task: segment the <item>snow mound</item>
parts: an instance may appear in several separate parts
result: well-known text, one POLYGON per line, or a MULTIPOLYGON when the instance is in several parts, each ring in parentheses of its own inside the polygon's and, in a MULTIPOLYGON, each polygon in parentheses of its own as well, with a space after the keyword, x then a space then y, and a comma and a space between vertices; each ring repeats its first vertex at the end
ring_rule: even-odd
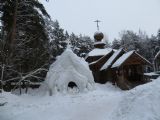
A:
POLYGON ((50 94, 57 91, 63 92, 67 92, 69 87, 68 87, 71 82, 72 86, 74 84, 77 89, 78 87, 79 92, 83 92, 86 88, 89 90, 93 89, 94 87, 94 80, 91 72, 88 66, 88 64, 84 59, 79 57, 75 54, 70 49, 66 49, 62 54, 51 66, 48 73, 45 81, 47 85, 49 88, 50 94))
POLYGON ((160 76, 158 79, 150 83, 143 85, 137 87, 129 91, 125 94, 123 98, 120 102, 117 109, 112 115, 113 116, 111 120, 117 120, 115 119, 122 120, 160 120, 160 101, 159 103, 160 97, 160 76))

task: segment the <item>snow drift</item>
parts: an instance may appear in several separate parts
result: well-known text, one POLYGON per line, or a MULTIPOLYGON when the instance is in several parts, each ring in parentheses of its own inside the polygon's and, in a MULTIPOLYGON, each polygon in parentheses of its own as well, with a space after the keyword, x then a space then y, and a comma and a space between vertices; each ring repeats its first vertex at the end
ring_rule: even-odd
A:
POLYGON ((66 92, 68 91, 68 87, 69 83, 74 83, 80 92, 83 92, 86 88, 89 90, 94 88, 94 80, 91 72, 88 66, 88 63, 83 59, 79 57, 75 54, 68 48, 62 54, 51 66, 48 73, 45 81, 49 89, 50 95, 54 92, 58 91, 62 92, 66 92))
POLYGON ((138 86, 135 88, 127 92, 126 93, 123 97, 121 101, 119 103, 118 107, 114 112, 112 115, 112 119, 111 117, 110 120, 117 120, 115 119, 122 120, 160 120, 160 101, 160 76, 159 78, 155 80, 150 83, 138 86))
POLYGON ((56 95, 52 97, 46 96, 37 96, 25 95, 17 96, 9 93, 3 92, 0 96, 0 103, 8 102, 5 105, 0 107, 0 120, 160 120, 160 77, 158 79, 144 85, 138 86, 135 88, 126 92, 121 90, 117 87, 113 86, 109 83, 103 85, 99 84, 95 84, 96 90, 85 93, 86 94, 82 93, 74 95, 67 94, 67 95, 60 94, 56 94, 56 95))

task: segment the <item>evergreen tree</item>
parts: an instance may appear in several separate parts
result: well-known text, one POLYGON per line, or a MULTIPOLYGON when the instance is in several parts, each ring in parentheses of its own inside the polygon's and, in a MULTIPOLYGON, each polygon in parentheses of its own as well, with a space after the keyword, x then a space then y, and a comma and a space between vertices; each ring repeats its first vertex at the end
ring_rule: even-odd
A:
POLYGON ((158 48, 160 51, 160 29, 159 28, 157 35, 158 45, 159 47, 158 48))
POLYGON ((126 30, 128 31, 123 31, 121 34, 121 38, 120 42, 121 40, 121 44, 124 48, 125 47, 126 50, 138 50, 140 46, 139 45, 139 38, 137 34, 132 31, 126 30))
POLYGON ((91 51, 93 48, 93 42, 89 36, 80 36, 79 39, 79 48, 78 46, 79 50, 77 55, 81 57, 85 57, 87 53, 91 51))
POLYGON ((81 57, 85 57, 86 54, 92 49, 93 49, 93 43, 90 37, 86 36, 82 36, 81 34, 78 36, 73 33, 70 35, 71 46, 72 44, 72 49, 74 53, 81 57))
MULTIPOLYGON (((3 40, 3 47, 1 50, 4 54, 1 56, 5 59, 0 60, 0 61, 5 69, 3 70, 4 74, 3 76, 3 80, 9 80, 13 78, 18 78, 13 80, 18 80, 18 81, 23 77, 21 76, 25 75, 34 70, 44 66, 48 62, 49 56, 48 47, 49 43, 45 28, 44 16, 49 17, 42 4, 41 4, 36 0, 2 0, 0 3, 0 11, 3 12, 2 20, 3 22, 3 31, 4 35, 3 40)), ((37 78, 43 77, 42 78, 42 80, 45 75, 46 74, 40 74, 40 71, 37 78)), ((30 81, 32 77, 30 75, 30 81)))
POLYGON ((72 32, 70 36, 69 34, 66 30, 65 34, 64 31, 60 26, 58 21, 56 21, 58 20, 54 21, 47 19, 45 19, 47 33, 48 33, 50 41, 50 48, 51 62, 55 61, 57 56, 59 56, 66 48, 68 42, 72 43, 71 44, 71 47, 74 53, 78 55, 79 56, 84 57, 86 53, 88 53, 93 47, 93 43, 89 36, 84 36, 80 35, 78 36, 73 33, 72 32))
POLYGON ((65 33, 65 38, 68 39, 69 39, 69 35, 67 31, 65 33))
POLYGON ((78 55, 79 51, 79 49, 80 45, 78 36, 73 33, 72 32, 69 38, 69 40, 70 40, 73 52, 78 55))
POLYGON ((52 34, 50 38, 51 38, 50 41, 50 49, 51 53, 54 58, 62 53, 65 49, 67 45, 66 38, 65 33, 64 35, 64 30, 60 27, 59 23, 56 19, 56 21, 52 22, 54 21, 50 21, 50 25, 52 29, 50 30, 50 34, 52 34))
POLYGON ((119 49, 121 45, 119 40, 115 39, 114 39, 112 43, 112 48, 115 49, 119 49))
MULTIPOLYGON (((138 50, 136 51, 147 59, 152 63, 156 54, 160 49, 159 42, 158 44, 159 40, 159 34, 156 35, 158 36, 151 35, 153 36, 149 37, 148 36, 144 31, 143 33, 140 29, 139 32, 140 33, 135 33, 132 31, 131 31, 127 30, 129 31, 124 31, 120 34, 121 36, 119 42, 120 40, 120 46, 125 48, 127 51, 134 50, 138 50)), ((117 44, 117 40, 114 40, 112 44, 113 49, 117 44)))

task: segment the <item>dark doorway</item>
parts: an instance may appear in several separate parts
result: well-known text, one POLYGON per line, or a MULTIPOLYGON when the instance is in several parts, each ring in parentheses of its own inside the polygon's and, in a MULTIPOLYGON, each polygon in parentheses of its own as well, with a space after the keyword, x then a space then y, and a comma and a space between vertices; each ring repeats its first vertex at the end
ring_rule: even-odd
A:
POLYGON ((68 87, 71 88, 77 87, 76 83, 71 81, 71 82, 68 83, 68 87))

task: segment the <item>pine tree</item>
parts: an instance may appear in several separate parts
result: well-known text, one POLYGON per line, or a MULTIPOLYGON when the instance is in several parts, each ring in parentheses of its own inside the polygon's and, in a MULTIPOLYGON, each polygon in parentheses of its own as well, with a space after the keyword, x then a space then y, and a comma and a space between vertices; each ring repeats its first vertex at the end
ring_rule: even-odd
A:
POLYGON ((93 42, 89 36, 87 36, 83 35, 85 36, 80 36, 78 41, 79 43, 79 47, 78 45, 79 50, 77 55, 81 57, 85 57, 88 52, 89 54, 89 50, 90 52, 93 48, 93 42))
POLYGON ((48 31, 50 38, 50 52, 53 58, 51 58, 55 60, 56 56, 60 55, 65 49, 67 45, 66 39, 67 41, 67 39, 64 33, 64 31, 60 26, 58 21, 56 21, 58 20, 54 21, 50 20, 52 21, 48 21, 48 27, 49 25, 50 29, 48 29, 48 31))
POLYGON ((160 30, 159 28, 157 35, 157 37, 159 49, 160 51, 160 30))
POLYGON ((78 36, 73 33, 69 36, 71 37, 69 38, 71 42, 73 52, 79 56, 81 57, 85 57, 86 54, 92 49, 93 49, 93 43, 90 37, 86 36, 82 36, 81 34, 78 36))
POLYGON ((69 35, 67 31, 65 33, 65 38, 68 39, 69 39, 69 35))
MULTIPOLYGON (((3 12, 2 20, 3 22, 4 43, 3 48, 1 51, 5 54, 3 58, 4 58, 3 61, 0 61, 5 67, 3 80, 9 80, 7 79, 18 78, 13 80, 20 80, 22 76, 27 74, 32 71, 41 67, 48 63, 49 58, 49 54, 48 50, 49 42, 48 37, 46 33, 45 27, 44 16, 49 17, 42 4, 41 4, 36 0, 2 0, 0 4, 0 11, 3 12)), ((44 74, 40 74, 40 72, 37 78, 43 77, 42 78, 46 75, 44 74)), ((32 78, 31 76, 30 81, 32 78)))
POLYGON ((139 45, 139 38, 137 34, 132 31, 126 30, 128 31, 123 31, 121 34, 121 38, 120 42, 121 40, 121 45, 127 49, 125 50, 138 50, 140 46, 139 45))
POLYGON ((112 43, 112 48, 115 49, 119 49, 121 45, 119 40, 115 39, 114 39, 112 43))

